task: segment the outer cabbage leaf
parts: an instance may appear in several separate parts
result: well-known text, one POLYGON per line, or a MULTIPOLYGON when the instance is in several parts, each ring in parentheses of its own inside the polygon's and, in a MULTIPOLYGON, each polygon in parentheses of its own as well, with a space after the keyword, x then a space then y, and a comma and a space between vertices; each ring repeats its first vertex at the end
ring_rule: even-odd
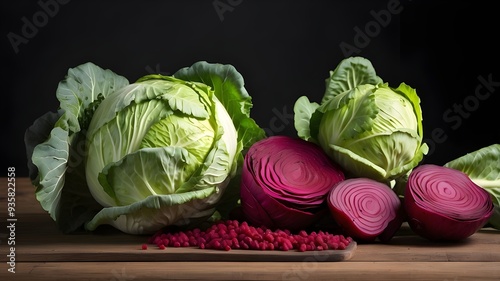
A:
POLYGON ((500 229, 500 144, 493 144, 462 156, 447 163, 443 166, 461 171, 468 175, 473 182, 484 189, 489 193, 494 205, 494 211, 493 215, 488 222, 490 224, 496 229, 500 229))
MULTIPOLYGON (((373 85, 365 84, 336 96, 335 98, 321 104, 319 110, 325 114, 320 122, 320 132, 329 139, 330 143, 344 143, 353 139, 366 132, 372 131, 374 125, 374 121, 377 116, 379 109, 375 101, 375 97, 374 93, 378 88, 373 85)), ((320 143, 327 140, 319 137, 320 143)), ((325 147, 329 144, 324 143, 325 147)))
POLYGON ((321 121, 324 113, 329 110, 336 110, 350 101, 356 93, 354 89, 359 86, 364 85, 372 85, 374 86, 383 82, 381 78, 377 76, 374 68, 370 61, 362 57, 353 57, 342 60, 334 70, 330 71, 330 75, 326 80, 326 89, 320 105, 315 102, 310 102, 306 96, 299 97, 294 106, 294 125, 299 137, 306 140, 318 143, 319 124, 321 121), (331 102, 333 98, 336 98, 334 102, 331 102), (337 97, 342 95, 342 98, 337 97))
POLYGON ((310 141, 316 142, 316 135, 312 136, 311 133, 311 120, 313 117, 313 115, 319 106, 319 104, 315 102, 310 102, 307 96, 302 96, 295 102, 294 107, 294 127, 296 128, 298 137, 305 140, 310 141))
POLYGON ((33 151, 37 145, 47 140, 55 124, 59 119, 64 111, 60 110, 57 112, 48 112, 36 119, 32 125, 27 129, 25 133, 24 140, 26 148, 26 154, 28 157, 27 161, 30 179, 33 181, 38 177, 38 167, 32 163, 31 156, 33 155, 33 151))
MULTIPOLYGON (((420 104, 421 100, 417 94, 415 89, 404 83, 402 83, 397 87, 399 88, 391 89, 403 96, 412 104, 414 113, 417 120, 417 133, 421 138, 423 135, 423 129, 422 120, 423 120, 421 107, 420 104)), ((428 148, 427 144, 423 143, 421 147, 421 150, 424 155, 428 153, 428 148)))
POLYGON ((376 85, 383 82, 381 78, 376 75, 376 72, 372 64, 368 59, 361 57, 350 57, 342 60, 336 68, 332 71, 330 71, 330 76, 326 80, 326 90, 321 103, 322 104, 342 93, 353 89, 358 86, 367 84, 376 85))
POLYGON ((101 100, 117 89, 128 84, 127 79, 114 73, 109 70, 105 70, 91 63, 85 63, 74 68, 70 68, 66 77, 59 84, 56 95, 61 104, 57 114, 46 114, 37 119, 25 132, 25 142, 28 159, 28 167, 33 184, 36 188, 36 196, 43 209, 47 211, 63 232, 71 232, 76 230, 102 208, 93 198, 86 185, 84 172, 85 142, 87 127, 95 109, 101 100), (37 127, 42 123, 43 127, 37 127))
POLYGON ((56 92, 57 99, 59 100, 61 109, 65 111, 66 117, 68 121, 69 129, 73 132, 80 132, 82 125, 87 125, 92 115, 86 114, 92 107, 92 103, 100 99, 100 96, 106 97, 110 94, 124 86, 129 84, 128 80, 124 77, 116 74, 108 69, 103 69, 90 62, 69 69, 66 79, 60 82, 56 92))
POLYGON ((104 208, 90 221, 85 226, 87 230, 92 231, 96 229, 99 225, 108 224, 129 234, 150 234, 167 225, 174 225, 182 223, 190 223, 194 219, 206 219, 214 213, 213 204, 217 202, 221 194, 216 192, 217 188, 208 189, 194 190, 186 193, 166 195, 153 195, 130 205, 104 208))

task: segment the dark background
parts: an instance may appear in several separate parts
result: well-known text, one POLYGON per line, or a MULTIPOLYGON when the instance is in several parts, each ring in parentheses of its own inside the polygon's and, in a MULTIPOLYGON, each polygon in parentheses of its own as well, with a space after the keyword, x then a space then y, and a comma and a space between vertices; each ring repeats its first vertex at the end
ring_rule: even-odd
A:
POLYGON ((402 0, 398 1, 283 1, 231 0, 179 1, 70 1, 43 0, 39 1, 2 1, 1 32, 2 73, 1 78, 1 167, 6 175, 8 166, 15 166, 18 176, 27 176, 24 132, 40 115, 58 108, 55 92, 58 84, 70 68, 89 61, 126 77, 131 81, 151 72, 170 74, 199 60, 231 64, 245 77, 246 87, 253 99, 252 117, 270 134, 295 135, 292 113, 295 99, 306 94, 311 100, 320 101, 324 90, 324 81, 335 67, 346 55, 339 46, 348 44, 358 50, 350 55, 361 55, 371 60, 380 77, 396 88, 402 81, 415 88, 421 99, 424 121, 424 137, 432 149, 423 162, 440 164, 500 140, 499 109, 500 99, 496 84, 488 92, 483 86, 481 100, 475 96, 475 89, 480 85, 479 76, 500 82, 498 41, 499 26, 493 1, 471 1, 459 2, 402 0), (39 25, 16 51, 9 39, 14 34, 21 36, 26 20, 39 25), (400 13, 394 13, 382 23, 377 23, 374 15, 398 2, 400 13), (372 26, 370 40, 361 43, 357 30, 372 26), (43 3, 57 3, 57 9, 52 6, 52 15, 44 12, 43 3), (462 115, 453 112, 458 105, 464 107, 462 115))

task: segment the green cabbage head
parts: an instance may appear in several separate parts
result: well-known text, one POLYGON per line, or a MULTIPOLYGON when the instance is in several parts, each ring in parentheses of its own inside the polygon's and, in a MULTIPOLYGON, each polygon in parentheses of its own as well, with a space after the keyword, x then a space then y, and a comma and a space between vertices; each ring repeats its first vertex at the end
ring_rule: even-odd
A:
POLYGON ((90 231, 106 223, 126 233, 135 234, 152 233, 168 225, 186 225, 206 220, 215 215, 224 215, 238 200, 239 171, 243 158, 242 152, 255 141, 264 137, 264 133, 249 116, 251 100, 243 85, 243 77, 230 65, 213 64, 199 62, 190 67, 181 69, 172 76, 146 75, 130 85, 125 78, 90 63, 82 65, 70 70, 65 80, 61 82, 57 93, 62 106, 57 114, 43 116, 45 126, 40 127, 33 125, 26 133, 27 152, 31 157, 32 179, 37 189, 37 199, 64 231, 72 231, 81 226, 90 231), (45 138, 38 136, 47 131, 45 138), (34 147, 31 154, 28 147, 34 147))
POLYGON ((326 91, 320 104, 311 101, 305 96, 299 97, 294 106, 294 123, 299 137, 318 143, 331 158, 345 169, 346 173, 352 177, 366 177, 393 184, 393 180, 404 176, 419 164, 428 150, 427 144, 423 143, 422 115, 420 105, 420 100, 414 89, 404 83, 400 84, 397 88, 392 88, 377 75, 370 61, 361 57, 351 57, 343 60, 330 75, 326 82, 326 91))

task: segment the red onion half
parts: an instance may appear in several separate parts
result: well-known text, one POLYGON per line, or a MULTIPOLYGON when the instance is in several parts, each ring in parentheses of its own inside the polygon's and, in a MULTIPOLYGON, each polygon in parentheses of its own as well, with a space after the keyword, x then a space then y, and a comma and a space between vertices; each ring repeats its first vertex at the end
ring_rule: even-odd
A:
POLYGON ((401 201, 395 192, 388 186, 380 182, 367 178, 351 178, 338 183, 330 192, 327 200, 331 214, 337 223, 342 227, 346 234, 359 241, 370 242, 378 238, 383 242, 389 241, 400 227, 404 219, 401 201))
POLYGON ((244 217, 253 225, 293 230, 301 230, 311 226, 319 219, 321 215, 327 213, 326 196, 333 186, 344 179, 344 173, 338 166, 334 164, 321 148, 313 143, 297 138, 285 136, 271 136, 253 144, 245 156, 242 172, 242 177, 240 193, 241 197, 241 207, 244 217))
POLYGON ((430 164, 425 164, 414 169, 409 176, 405 192, 404 203, 409 225, 415 233, 430 240, 461 240, 470 236, 486 224, 493 213, 493 204, 488 193, 472 181, 467 174, 451 168, 430 164))

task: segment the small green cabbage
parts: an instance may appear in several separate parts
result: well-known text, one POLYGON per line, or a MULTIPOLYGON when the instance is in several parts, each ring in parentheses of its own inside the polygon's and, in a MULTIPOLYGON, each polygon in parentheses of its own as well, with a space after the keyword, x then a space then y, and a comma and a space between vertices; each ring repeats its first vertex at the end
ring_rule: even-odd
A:
POLYGON ((311 101, 305 96, 299 97, 294 106, 294 124, 299 137, 319 144, 331 158, 345 169, 347 175, 351 177, 365 177, 388 183, 395 184, 392 181, 408 174, 421 161, 428 150, 427 144, 423 143, 422 115, 420 105, 420 100, 414 89, 404 83, 400 84, 398 88, 392 88, 377 75, 370 61, 361 57, 352 57, 343 60, 330 75, 326 82, 326 91, 320 104, 311 101))
POLYGON ((124 78, 89 62, 69 70, 67 78, 58 86, 57 96, 61 103, 60 111, 42 116, 26 131, 25 140, 29 159, 28 164, 33 184, 37 187, 36 195, 42 206, 58 224, 64 232, 71 232, 83 226, 91 231, 103 224, 109 224, 124 232, 134 234, 152 233, 168 225, 185 225, 205 220, 215 215, 224 217, 238 202, 239 176, 245 150, 256 141, 264 137, 264 132, 250 117, 251 99, 244 87, 243 79, 233 66, 199 62, 188 68, 181 69, 172 76, 148 75, 131 84, 124 78))

